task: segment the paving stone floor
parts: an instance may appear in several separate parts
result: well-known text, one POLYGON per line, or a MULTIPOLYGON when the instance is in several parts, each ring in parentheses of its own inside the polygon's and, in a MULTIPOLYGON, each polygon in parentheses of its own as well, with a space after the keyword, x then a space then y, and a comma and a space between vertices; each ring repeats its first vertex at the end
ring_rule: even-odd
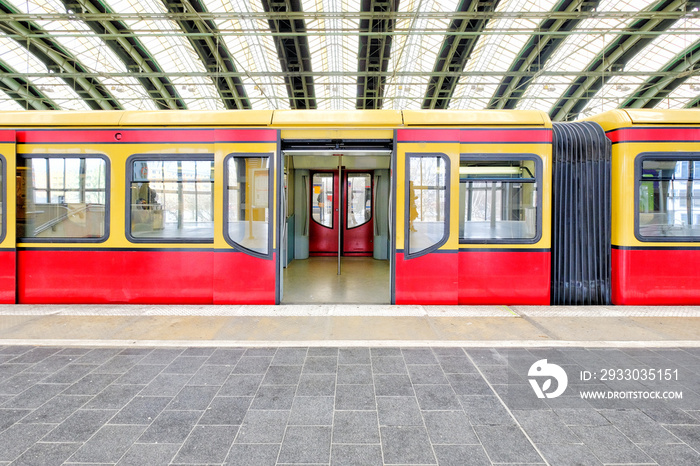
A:
MULTIPOLYGON (((700 453, 700 349, 603 349, 383 348, 79 348, 0 346, 0 465, 107 464, 130 465, 347 465, 416 464, 463 465, 517 464, 584 465, 617 464, 699 465, 700 453), (539 399, 528 379, 535 380, 545 394, 555 391, 544 378, 528 375, 533 363, 543 359, 560 366, 568 376, 568 387, 559 397, 539 399), (682 399, 582 399, 582 390, 623 391, 630 397, 650 392, 682 392, 682 399), (646 369, 647 380, 602 381, 604 369, 636 370, 646 369), (649 369, 665 378, 668 373, 673 380, 650 380, 649 369), (591 380, 582 380, 582 371, 590 372, 591 380)), ((628 378, 641 378, 639 370, 628 378)))

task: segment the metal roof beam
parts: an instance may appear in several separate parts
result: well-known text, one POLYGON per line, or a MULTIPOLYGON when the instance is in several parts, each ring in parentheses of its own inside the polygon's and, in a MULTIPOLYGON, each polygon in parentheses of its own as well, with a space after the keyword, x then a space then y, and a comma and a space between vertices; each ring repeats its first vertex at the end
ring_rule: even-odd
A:
POLYGON ((22 77, 11 77, 7 75, 17 73, 14 69, 0 59, 0 89, 16 102, 23 108, 29 110, 60 110, 60 107, 48 97, 38 88, 28 80, 22 77))
MULTIPOLYGON (((49 71, 55 73, 54 77, 60 78, 78 94, 88 105, 92 110, 122 110, 121 105, 100 81, 96 78, 81 76, 89 70, 39 26, 30 21, 1 21, 0 30, 8 34, 17 34, 21 37, 31 34, 39 34, 39 37, 16 41, 19 45, 26 48, 38 59, 45 64, 49 71), (63 73, 72 73, 74 77, 67 77, 63 73)), ((17 14, 15 7, 4 0, 0 0, 0 14, 17 14)))
POLYGON ((700 68, 700 41, 697 42, 679 54, 661 70, 663 71, 677 73, 676 76, 666 77, 655 76, 650 78, 628 99, 619 107, 624 108, 653 108, 690 77, 692 73, 696 73, 700 68))
MULTIPOLYGON (((609 80, 619 71, 623 70, 625 65, 638 53, 654 39, 638 35, 629 34, 620 36, 601 52, 589 65, 585 70, 590 71, 598 71, 601 75, 597 77, 578 78, 571 84, 550 111, 550 116, 553 121, 564 121, 575 119, 588 103, 609 80)), ((676 18, 656 19, 654 18, 637 20, 626 30, 631 31, 651 31, 660 32, 665 31, 681 17, 697 5, 700 1, 696 0, 660 0, 647 10, 654 11, 676 13, 676 18)))
POLYGON ((310 53, 304 18, 286 19, 283 13, 298 13, 302 12, 300 0, 261 0, 265 12, 275 14, 270 16, 268 21, 271 31, 275 34, 274 41, 279 57, 287 91, 292 109, 313 109, 317 108, 313 79, 311 75, 301 73, 312 72, 310 53))
POLYGON ((68 12, 79 13, 88 13, 104 15, 102 19, 86 19, 82 20, 99 36, 107 33, 113 37, 102 39, 106 44, 122 61, 127 69, 141 84, 159 109, 187 109, 186 105, 170 80, 166 77, 150 78, 139 76, 140 72, 158 72, 162 71, 156 61, 149 53, 137 36, 129 34, 130 30, 123 21, 105 18, 114 17, 114 13, 105 3, 98 0, 62 0, 68 12))
MULTIPOLYGON (((465 37, 460 37, 449 33, 454 32, 458 33, 468 31, 478 33, 482 31, 488 23, 489 18, 468 20, 456 19, 451 22, 434 66, 433 72, 450 72, 447 76, 431 77, 426 90, 422 108, 427 109, 444 109, 448 107, 459 79, 459 74, 464 68, 478 40, 478 35, 465 37)), ((500 0, 462 0, 456 11, 465 12, 494 12, 500 0)))
MULTIPOLYGON (((175 19, 181 29, 187 33, 205 33, 204 37, 187 37, 213 81, 227 109, 250 109, 251 105, 242 81, 239 77, 223 76, 217 74, 221 72, 236 72, 236 67, 232 55, 220 35, 217 27, 212 19, 179 19, 175 19)), ((206 8, 200 0, 162 0, 170 13, 176 14, 189 11, 199 14, 207 13, 206 8)))
POLYGON ((376 17, 364 18, 360 20, 360 33, 374 33, 361 35, 359 39, 358 68, 359 73, 370 73, 367 75, 359 75, 357 83, 357 96, 356 109, 382 109, 386 76, 391 50, 392 38, 395 22, 392 15, 398 8, 399 0, 362 0, 362 12, 371 12, 377 15, 376 17))
MULTIPOLYGON (((566 37, 561 35, 549 35, 539 33, 532 36, 521 50, 519 54, 510 67, 509 72, 528 71, 540 71, 551 57, 564 41, 566 37)), ((514 109, 518 102, 533 80, 532 76, 523 76, 519 78, 512 76, 504 76, 487 108, 492 109, 514 109)), ((598 7, 600 0, 561 0, 552 11, 552 17, 555 13, 584 12, 590 12, 598 7)), ((557 32, 570 32, 586 17, 578 15, 575 19, 561 19, 547 18, 539 26, 537 30, 550 33, 557 32)))

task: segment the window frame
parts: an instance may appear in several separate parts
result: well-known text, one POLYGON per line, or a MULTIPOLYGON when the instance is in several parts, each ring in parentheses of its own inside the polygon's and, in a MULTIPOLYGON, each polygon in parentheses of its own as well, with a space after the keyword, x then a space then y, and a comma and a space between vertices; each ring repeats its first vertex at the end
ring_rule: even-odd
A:
POLYGON ((45 154, 35 153, 29 154, 17 153, 17 164, 14 171, 17 171, 20 167, 20 160, 37 159, 69 159, 73 158, 82 159, 102 159, 105 163, 105 212, 104 233, 103 237, 95 238, 63 237, 40 238, 20 236, 17 236, 16 243, 104 243, 110 238, 111 222, 111 162, 109 157, 105 154, 86 154, 82 153, 76 154, 45 154))
POLYGON ((412 259, 426 255, 436 251, 441 247, 448 242, 450 234, 450 227, 451 219, 450 215, 451 197, 451 159, 447 154, 439 152, 408 152, 405 154, 404 191, 404 255, 406 260, 412 259), (440 240, 434 244, 422 250, 412 253, 410 251, 410 164, 412 158, 439 158, 445 161, 445 215, 443 221, 444 227, 443 234, 440 240))
POLYGON ((8 223, 7 218, 7 202, 8 204, 7 179, 8 174, 7 165, 7 160, 4 155, 0 154, 0 162, 2 165, 2 183, 0 184, 0 188, 2 191, 0 194, 2 196, 1 200, 2 204, 2 208, 0 210, 0 215, 2 215, 2 219, 0 227, 0 243, 4 242, 7 236, 8 223))
MULTIPOLYGON (((334 221, 334 215, 331 215, 331 226, 324 225, 316 220, 313 215, 313 202, 310 197, 310 206, 309 213, 311 211, 310 220, 321 227, 326 228, 332 230, 335 228, 334 221)), ((314 176, 321 174, 330 174, 333 181, 332 185, 334 186, 335 177, 337 176, 337 173, 325 171, 313 171, 310 176, 310 180, 312 191, 313 189, 313 180, 314 176)), ((332 191, 332 199, 331 203, 332 207, 331 211, 333 214, 333 209, 335 205, 336 195, 335 188, 332 191)))
POLYGON ((274 216, 274 206, 273 202, 274 194, 274 168, 271 164, 275 161, 274 153, 270 152, 260 153, 241 153, 235 152, 225 156, 223 162, 224 181, 223 186, 223 235, 225 240, 228 245, 237 250, 251 256, 269 260, 273 260, 273 244, 274 216), (234 158, 267 158, 269 175, 268 178, 268 210, 270 208, 268 224, 268 236, 267 253, 261 253, 250 249, 243 246, 232 239, 229 234, 229 177, 228 162, 234 158))
MULTIPOLYGON (((124 194, 125 216, 125 234, 126 238, 130 243, 155 244, 213 244, 215 233, 215 226, 212 230, 212 240, 207 239, 167 238, 144 238, 134 237, 131 233, 131 201, 130 196, 133 179, 133 166, 135 162, 144 161, 210 161, 215 163, 214 153, 208 154, 146 154, 140 153, 129 156, 126 161, 125 168, 126 175, 124 180, 126 181, 124 194)), ((215 186, 212 192, 212 199, 214 202, 215 192, 215 186)))
MULTIPOLYGON (((700 151, 686 151, 680 152, 658 151, 652 152, 641 152, 635 157, 634 164, 634 236, 638 241, 648 243, 652 242, 659 243, 696 243, 700 242, 700 236, 643 236, 640 232, 640 215, 639 208, 640 198, 641 178, 643 167, 643 161, 648 160, 671 161, 679 161, 684 160, 700 162, 700 151)), ((700 182, 700 175, 697 180, 700 182)))
POLYGON ((366 225, 373 220, 374 212, 374 178, 371 171, 352 171, 346 173, 346 192, 347 190, 347 178, 354 174, 357 175, 368 175, 370 179, 370 197, 369 197, 371 205, 370 206, 370 217, 364 222, 353 227, 348 227, 350 213, 349 211, 349 207, 347 203, 349 200, 349 195, 346 196, 345 215, 345 230, 352 230, 366 225))
POLYGON ((542 239, 542 224, 543 214, 542 189, 543 165, 542 158, 536 154, 532 153, 466 153, 461 153, 459 161, 461 166, 461 161, 472 162, 503 162, 526 161, 533 161, 535 165, 534 181, 537 191, 536 217, 535 234, 534 238, 513 238, 495 239, 491 238, 483 239, 467 239, 459 238, 459 244, 536 244, 542 239))

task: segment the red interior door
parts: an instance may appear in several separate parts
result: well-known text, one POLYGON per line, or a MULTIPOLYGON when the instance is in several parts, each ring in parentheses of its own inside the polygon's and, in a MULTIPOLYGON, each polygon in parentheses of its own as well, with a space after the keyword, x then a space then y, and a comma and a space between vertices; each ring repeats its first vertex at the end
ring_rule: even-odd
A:
POLYGON ((372 255, 373 249, 373 193, 371 172, 343 172, 342 210, 340 204, 341 200, 338 170, 312 173, 312 187, 310 195, 311 212, 309 250, 311 256, 338 255, 338 231, 342 230, 343 255, 352 255, 357 256, 372 255))

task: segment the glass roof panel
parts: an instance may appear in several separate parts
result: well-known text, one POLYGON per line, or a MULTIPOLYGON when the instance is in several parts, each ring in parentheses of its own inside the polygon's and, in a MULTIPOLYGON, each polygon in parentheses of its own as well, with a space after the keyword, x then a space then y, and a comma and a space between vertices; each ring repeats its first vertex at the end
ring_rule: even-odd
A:
MULTIPOLYGON (((223 103, 216 90, 211 79, 187 74, 192 73, 206 73, 205 68, 189 41, 175 22, 168 20, 145 17, 137 21, 125 18, 124 23, 140 35, 140 40, 164 72, 174 73, 178 76, 171 78, 189 109, 202 110, 224 109, 223 103)), ((165 13, 166 9, 162 1, 152 0, 109 0, 109 5, 112 10, 122 13, 165 13)))
POLYGON ((327 74, 314 79, 314 86, 318 109, 327 110, 354 109, 356 101, 356 89, 357 83, 354 76, 340 76, 340 73, 353 74, 357 71, 359 36, 355 34, 348 35, 347 33, 359 30, 359 18, 341 15, 345 12, 357 14, 360 10, 360 0, 302 0, 302 9, 306 14, 319 13, 326 13, 306 20, 306 30, 313 33, 308 38, 313 71, 327 74), (329 16, 327 13, 336 13, 329 16))
POLYGON ((674 109, 683 108, 692 101, 697 100, 700 96, 700 76, 695 76, 689 77, 684 83, 671 93, 668 96, 668 97, 658 104, 655 108, 667 108, 674 109))
POLYGON ((386 81, 384 109, 420 109, 429 81, 428 74, 432 72, 445 35, 436 32, 448 30, 451 20, 451 15, 457 8, 458 0, 404 0, 399 3, 399 12, 404 13, 413 12, 414 16, 404 17, 396 21, 395 30, 401 32, 393 36, 392 46, 388 69, 391 74, 386 81), (428 18, 420 14, 425 12, 445 12, 445 18, 438 15, 428 18), (409 72, 420 73, 425 75, 398 76, 397 72, 409 72))
MULTIPOLYGON (((480 36, 475 47, 471 58, 465 67, 465 71, 507 71, 531 36, 525 32, 534 33, 542 19, 521 19, 503 18, 495 21, 489 21, 485 28, 485 32, 493 33, 480 36), (495 34, 502 31, 504 34, 495 34)), ((470 76, 461 78, 455 89, 454 97, 450 103, 450 109, 485 109, 500 84, 501 78, 497 76, 470 76)), ((551 10, 558 0, 512 0, 501 2, 497 8, 496 12, 515 12, 520 11, 543 12, 551 10)))
MULTIPOLYGON (((642 91, 641 87, 649 77, 648 72, 653 71, 658 71, 693 44, 697 36, 697 31, 700 26, 700 19, 684 17, 679 20, 668 30, 668 34, 660 35, 632 59, 625 67, 625 71, 639 73, 634 76, 621 76, 613 77, 584 108, 582 114, 587 116, 616 108, 623 104, 627 99, 636 93, 642 91)), ((669 96, 666 103, 660 103, 664 107, 670 104, 671 95, 669 96)))
POLYGON ((244 72, 248 74, 241 77, 253 109, 284 109, 289 108, 289 100, 284 82, 284 78, 280 76, 271 76, 270 73, 281 73, 281 66, 267 20, 260 18, 253 18, 249 15, 253 13, 260 15, 264 12, 262 2, 246 0, 204 0, 207 10, 213 13, 241 13, 236 15, 227 15, 215 21, 239 72, 244 72))
MULTIPOLYGON (((595 58, 599 54, 619 36, 615 31, 627 28, 636 19, 632 13, 622 18, 605 18, 604 14, 599 17, 588 19, 581 22, 573 34, 569 35, 547 63, 545 67, 545 71, 571 72, 571 75, 557 76, 544 76, 536 77, 516 106, 519 109, 536 109, 549 112, 576 77, 576 73, 583 71, 595 58), (588 33, 576 34, 577 31, 585 31, 588 33)), ((598 8, 597 12, 637 12, 656 2, 656 0, 602 0, 598 8)))

